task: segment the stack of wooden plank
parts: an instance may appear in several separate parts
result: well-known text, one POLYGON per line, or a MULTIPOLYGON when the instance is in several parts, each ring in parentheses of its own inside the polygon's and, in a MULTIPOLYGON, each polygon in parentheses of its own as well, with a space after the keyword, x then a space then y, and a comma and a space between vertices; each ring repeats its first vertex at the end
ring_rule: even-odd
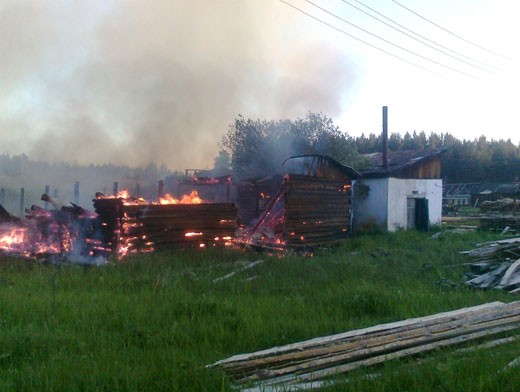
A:
POLYGON ((485 289, 494 288, 502 289, 513 293, 520 292, 520 237, 507 239, 480 244, 474 249, 462 252, 475 260, 469 264, 470 270, 465 273, 466 284, 472 287, 485 289))
POLYGON ((350 227, 351 205, 351 199, 350 186, 345 184, 345 180, 339 180, 290 174, 288 177, 285 198, 285 228, 287 245, 294 247, 317 246, 332 243, 346 238, 350 227))
MULTIPOLYGON (((284 387, 304 382, 320 380, 358 368, 373 365, 389 360, 431 351, 440 348, 476 340, 480 340, 516 331, 520 326, 520 301, 507 304, 500 302, 490 303, 424 317, 405 320, 318 338, 247 354, 238 355, 213 363, 210 367, 221 369, 238 385, 263 387, 270 386, 284 387)), ((511 341, 511 339, 499 339, 493 344, 485 343, 490 346, 511 341)))
POLYGON ((100 242, 100 246, 104 248, 107 255, 111 253, 116 254, 120 246, 120 241, 123 212, 122 213, 123 202, 123 198, 106 198, 99 194, 98 193, 96 199, 93 200, 95 211, 98 215, 98 231, 97 236, 100 242))
POLYGON ((175 248, 215 246, 223 246, 227 244, 234 238, 237 225, 237 210, 234 204, 230 203, 172 204, 125 203, 123 199, 117 198, 99 198, 94 201, 96 211, 99 215, 101 223, 103 240, 116 252, 145 252, 163 248, 175 248))
POLYGON ((278 192, 270 201, 264 212, 252 229, 247 231, 247 241, 254 245, 265 248, 294 249, 304 249, 333 244, 345 239, 349 234, 351 219, 351 191, 350 182, 345 179, 335 179, 293 174, 288 174, 285 178, 278 192))
POLYGON ((237 211, 235 205, 231 203, 205 203, 201 204, 180 204, 158 205, 126 205, 122 208, 124 216, 122 230, 123 236, 131 240, 129 244, 133 249, 148 249, 151 245, 155 248, 182 247, 216 245, 223 245, 234 237, 237 226, 237 211))

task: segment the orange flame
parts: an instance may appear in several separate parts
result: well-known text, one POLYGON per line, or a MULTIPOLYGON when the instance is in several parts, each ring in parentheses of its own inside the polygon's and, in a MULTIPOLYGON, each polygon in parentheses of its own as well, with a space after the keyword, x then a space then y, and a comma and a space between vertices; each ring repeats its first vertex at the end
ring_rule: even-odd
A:
POLYGON ((197 191, 193 190, 190 194, 191 195, 184 195, 179 199, 173 197, 169 194, 166 194, 164 197, 160 198, 159 203, 164 205, 165 204, 200 204, 204 202, 202 198, 199 196, 197 191))
POLYGON ((24 243, 26 239, 26 228, 15 228, 0 234, 0 249, 8 251, 13 250, 16 246, 24 243))
POLYGON ((198 191, 194 190, 188 195, 187 194, 183 195, 180 199, 175 198, 170 194, 165 194, 163 197, 159 198, 159 202, 149 202, 142 198, 135 198, 130 196, 130 192, 126 189, 118 192, 116 196, 111 196, 99 195, 98 198, 113 199, 118 198, 123 199, 123 203, 126 205, 154 204, 168 205, 169 204, 201 204, 206 202, 198 195, 198 191))
POLYGON ((185 237, 192 237, 204 235, 203 234, 202 232, 187 232, 186 234, 185 232, 185 237))

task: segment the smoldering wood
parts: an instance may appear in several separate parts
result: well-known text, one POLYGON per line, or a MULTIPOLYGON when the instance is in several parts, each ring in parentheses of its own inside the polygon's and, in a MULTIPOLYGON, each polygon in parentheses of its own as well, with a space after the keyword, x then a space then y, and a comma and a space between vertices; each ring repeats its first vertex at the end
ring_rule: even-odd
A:
POLYGON ((17 224, 21 222, 21 219, 12 215, 0 204, 0 224, 3 223, 12 223, 17 224))
POLYGON ((303 248, 316 247, 334 244, 347 238, 350 232, 350 224, 352 211, 351 200, 351 185, 350 180, 344 178, 335 178, 315 177, 306 175, 290 174, 285 176, 279 191, 270 201, 263 214, 248 233, 251 243, 260 247, 303 248))
POLYGON ((146 203, 126 204, 122 198, 104 198, 100 195, 94 201, 95 212, 99 215, 101 237, 104 243, 111 248, 113 252, 117 252, 121 245, 133 251, 149 251, 159 248, 181 248, 199 246, 224 246, 234 237, 237 226, 237 210, 235 205, 231 203, 171 204, 150 204, 146 203))
MULTIPOLYGON (((95 214, 90 212, 75 204, 68 206, 63 206, 58 209, 50 210, 34 205, 24 210, 25 218, 15 218, 0 206, 0 221, 8 222, 10 226, 4 229, 9 231, 9 228, 17 230, 23 230, 23 243, 15 243, 6 249, 9 254, 26 259, 48 261, 52 262, 58 259, 62 259, 72 252, 78 256, 93 256, 93 246, 99 251, 101 247, 95 241, 95 214)), ((52 200, 44 195, 42 200, 52 200)))

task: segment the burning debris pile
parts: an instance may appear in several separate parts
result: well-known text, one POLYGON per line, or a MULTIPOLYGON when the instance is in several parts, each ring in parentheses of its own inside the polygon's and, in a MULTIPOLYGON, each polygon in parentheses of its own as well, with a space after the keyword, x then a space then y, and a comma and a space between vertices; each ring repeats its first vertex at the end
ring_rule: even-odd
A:
POLYGON ((479 244, 477 248, 462 253, 467 255, 475 260, 470 266, 470 271, 465 274, 466 284, 472 287, 484 289, 495 288, 504 290, 513 293, 520 292, 520 237, 510 239, 488 242, 483 244, 479 244))
POLYGON ((54 210, 48 210, 35 205, 26 210, 26 219, 15 218, 0 206, 0 252, 5 254, 39 260, 66 260, 84 263, 99 263, 106 260, 109 255, 121 257, 133 252, 148 252, 169 247, 190 247, 225 246, 231 244, 237 227, 237 208, 231 203, 205 203, 195 191, 178 199, 168 195, 151 204, 143 199, 129 197, 128 192, 122 191, 115 197, 106 197, 99 193, 94 201, 95 213, 88 211, 77 205, 59 207, 48 195, 44 194, 41 199, 54 205, 54 210))
POLYGON ((97 242, 95 241, 96 223, 96 215, 76 205, 59 207, 48 195, 44 194, 42 200, 53 203, 55 210, 48 210, 35 205, 25 210, 26 219, 16 218, 9 214, 4 208, 0 206, 0 251, 6 254, 40 260, 47 260, 57 257, 80 259, 91 257, 90 261, 95 262, 97 242))

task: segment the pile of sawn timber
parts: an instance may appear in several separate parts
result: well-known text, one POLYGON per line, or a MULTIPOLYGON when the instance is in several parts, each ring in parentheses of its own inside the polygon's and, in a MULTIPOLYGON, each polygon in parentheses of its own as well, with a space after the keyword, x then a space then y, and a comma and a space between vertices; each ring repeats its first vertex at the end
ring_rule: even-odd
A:
POLYGON ((101 232, 102 242, 116 254, 120 245, 131 251, 146 252, 158 249, 198 246, 202 243, 206 246, 225 246, 230 239, 234 237, 237 226, 237 207, 232 203, 173 204, 126 203, 123 198, 105 198, 99 195, 94 201, 95 210, 101 223, 101 232))
POLYGON ((470 270, 465 273, 466 284, 472 287, 485 289, 494 288, 501 289, 513 293, 520 292, 520 237, 502 240, 489 242, 478 244, 476 248, 471 250, 462 252, 472 258, 474 262, 470 263, 470 270))
MULTIPOLYGON (((410 319, 401 321, 314 339, 251 353, 237 355, 217 362, 209 366, 221 369, 237 384, 244 387, 257 386, 261 389, 269 386, 275 388, 301 384, 321 380, 362 367, 373 365, 389 360, 423 353, 440 348, 477 340, 481 340, 503 334, 509 334, 520 327, 520 301, 507 304, 500 302, 493 302, 485 304, 419 318, 410 319)), ((509 336, 482 344, 483 348, 513 341, 517 336, 509 336)))

